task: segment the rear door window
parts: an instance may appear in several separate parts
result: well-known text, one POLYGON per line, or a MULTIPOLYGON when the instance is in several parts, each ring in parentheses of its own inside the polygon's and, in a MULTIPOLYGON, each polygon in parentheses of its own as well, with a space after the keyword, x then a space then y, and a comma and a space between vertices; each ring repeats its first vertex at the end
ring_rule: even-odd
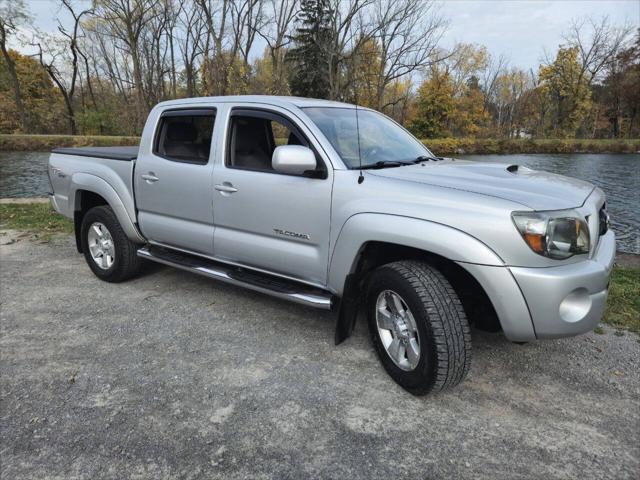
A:
POLYGON ((167 111, 162 114, 157 131, 154 153, 159 156, 169 160, 206 165, 209 159, 215 118, 215 110, 208 109, 206 110, 189 110, 167 111))

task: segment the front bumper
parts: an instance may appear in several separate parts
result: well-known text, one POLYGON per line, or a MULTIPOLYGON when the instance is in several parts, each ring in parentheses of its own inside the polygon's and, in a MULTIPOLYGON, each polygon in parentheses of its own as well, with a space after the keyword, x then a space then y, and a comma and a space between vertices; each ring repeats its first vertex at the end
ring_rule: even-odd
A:
POLYGON ((510 267, 510 270, 524 297, 530 312, 536 338, 554 338, 577 335, 592 330, 602 318, 605 309, 610 275, 612 270, 616 251, 615 235, 611 230, 600 238, 594 257, 582 262, 558 267, 534 268, 510 267))

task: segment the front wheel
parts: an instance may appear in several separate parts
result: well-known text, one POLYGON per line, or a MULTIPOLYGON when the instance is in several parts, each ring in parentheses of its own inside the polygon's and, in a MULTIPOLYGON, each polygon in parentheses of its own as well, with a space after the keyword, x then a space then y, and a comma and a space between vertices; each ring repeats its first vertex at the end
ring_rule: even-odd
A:
POLYGON ((82 249, 87 263, 97 277, 108 282, 121 282, 135 275, 139 271, 140 260, 137 256, 137 250, 138 246, 129 239, 119 223, 115 214, 109 206, 99 206, 91 209, 86 213, 82 221, 81 232, 82 249))
POLYGON ((470 329, 460 300, 451 285, 441 273, 427 263, 416 261, 400 261, 382 266, 373 272, 368 288, 367 303, 369 330, 374 346, 385 369, 396 382, 411 393, 419 395, 440 391, 454 386, 461 382, 469 371, 471 358, 471 342, 470 329))

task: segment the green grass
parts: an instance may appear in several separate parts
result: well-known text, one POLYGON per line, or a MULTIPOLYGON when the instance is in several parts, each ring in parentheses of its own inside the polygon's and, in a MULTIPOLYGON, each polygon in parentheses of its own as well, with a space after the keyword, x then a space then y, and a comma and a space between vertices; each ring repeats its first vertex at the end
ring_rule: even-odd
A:
POLYGON ((31 203, 29 204, 0 204, 0 228, 5 229, 19 230, 45 237, 55 234, 68 234, 73 232, 73 223, 68 219, 54 212, 50 204, 46 203, 42 204, 31 203))
MULTIPOLYGON (((613 271, 612 276, 607 309, 604 316, 603 322, 614 327, 628 330, 640 333, 640 268, 616 266, 613 271)), ((0 228, 18 230, 38 235, 39 238, 47 239, 56 234, 70 234, 74 231, 72 222, 66 218, 54 212, 49 204, 34 204, 0 204, 0 228)), ((603 333, 601 328, 596 333, 603 333)))
POLYGON ((613 271, 612 275, 608 301, 603 322, 614 327, 621 328, 640 333, 640 268, 636 267, 624 267, 616 266, 613 271))

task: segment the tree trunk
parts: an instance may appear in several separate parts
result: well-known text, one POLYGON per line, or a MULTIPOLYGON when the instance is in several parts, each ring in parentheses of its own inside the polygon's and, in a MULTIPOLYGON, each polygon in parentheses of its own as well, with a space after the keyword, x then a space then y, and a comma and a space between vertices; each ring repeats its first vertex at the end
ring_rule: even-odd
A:
POLYGON ((74 112, 71 100, 69 95, 63 85, 53 73, 50 68, 47 68, 47 71, 54 82, 55 82, 63 96, 64 101, 67 112, 68 119, 70 132, 71 135, 76 135, 77 131, 74 112))
POLYGON ((131 53, 133 64, 133 72, 136 95, 136 125, 138 130, 141 131, 143 125, 145 114, 144 107, 145 99, 143 89, 143 82, 138 53, 136 45, 135 47, 131 48, 131 53))
POLYGON ((174 49, 173 28, 170 32, 169 37, 170 58, 171 64, 171 82, 172 98, 177 98, 177 85, 176 70, 174 49))

